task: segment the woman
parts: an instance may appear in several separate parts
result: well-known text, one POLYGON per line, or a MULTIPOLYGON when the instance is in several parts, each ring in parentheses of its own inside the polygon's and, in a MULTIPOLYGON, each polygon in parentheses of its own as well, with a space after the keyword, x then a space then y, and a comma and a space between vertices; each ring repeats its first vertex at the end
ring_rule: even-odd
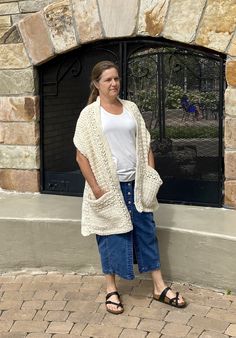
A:
POLYGON ((174 294, 171 289, 166 286, 161 275, 159 253, 152 211, 157 208, 156 194, 162 182, 154 167, 154 158, 150 146, 150 136, 143 119, 137 107, 133 102, 119 99, 120 81, 117 65, 109 61, 102 61, 95 65, 92 71, 91 82, 91 92, 87 106, 83 109, 77 122, 76 129, 73 141, 78 150, 76 158, 85 179, 85 187, 82 208, 82 235, 87 236, 93 233, 96 237, 101 258, 102 269, 105 275, 107 287, 106 306, 107 311, 117 315, 124 311, 116 285, 115 275, 128 279, 134 279, 133 266, 133 248, 134 248, 140 272, 151 272, 154 287, 153 298, 160 301, 176 307, 185 307, 185 301, 178 293, 174 294))

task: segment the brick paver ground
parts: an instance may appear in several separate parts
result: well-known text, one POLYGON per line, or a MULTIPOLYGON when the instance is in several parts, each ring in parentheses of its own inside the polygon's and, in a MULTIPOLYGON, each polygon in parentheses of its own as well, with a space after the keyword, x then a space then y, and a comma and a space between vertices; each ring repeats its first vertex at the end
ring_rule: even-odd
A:
POLYGON ((236 337, 236 295, 230 295, 189 285, 172 283, 172 288, 181 291, 189 305, 184 309, 177 309, 158 302, 152 299, 152 285, 151 280, 143 278, 137 278, 133 281, 118 280, 118 284, 125 310, 123 314, 116 316, 105 312, 104 300, 105 296, 104 280, 102 276, 91 276, 69 273, 30 271, 0 275, 0 338, 74 338, 78 337, 91 338, 99 337, 104 338, 108 337, 133 338, 171 338, 175 337, 202 338, 219 338, 236 337))

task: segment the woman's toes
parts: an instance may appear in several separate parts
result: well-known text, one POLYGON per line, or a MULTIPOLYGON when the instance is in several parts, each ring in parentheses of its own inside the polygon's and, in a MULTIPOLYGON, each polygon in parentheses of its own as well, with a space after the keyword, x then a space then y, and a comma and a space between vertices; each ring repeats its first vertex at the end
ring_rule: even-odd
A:
POLYGON ((110 297, 109 297, 108 301, 110 301, 116 303, 117 305, 111 304, 106 304, 106 307, 110 310, 118 312, 122 310, 122 307, 121 306, 117 306, 120 303, 120 298, 119 300, 118 296, 114 295, 110 297))

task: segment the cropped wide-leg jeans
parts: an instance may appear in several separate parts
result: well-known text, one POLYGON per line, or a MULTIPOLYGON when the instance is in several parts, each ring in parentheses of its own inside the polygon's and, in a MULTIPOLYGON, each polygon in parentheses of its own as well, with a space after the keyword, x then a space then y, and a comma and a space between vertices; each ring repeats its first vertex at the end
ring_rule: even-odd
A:
POLYGON ((158 241, 156 235, 156 226, 154 221, 152 212, 138 212, 134 204, 134 181, 131 182, 121 182, 120 184, 126 205, 130 214, 133 226, 133 230, 127 233, 110 235, 96 235, 96 238, 101 259, 102 270, 104 274, 115 274, 125 279, 134 279, 134 269, 133 271, 134 253, 138 264, 139 273, 153 271, 160 268, 160 258, 158 245, 158 241))

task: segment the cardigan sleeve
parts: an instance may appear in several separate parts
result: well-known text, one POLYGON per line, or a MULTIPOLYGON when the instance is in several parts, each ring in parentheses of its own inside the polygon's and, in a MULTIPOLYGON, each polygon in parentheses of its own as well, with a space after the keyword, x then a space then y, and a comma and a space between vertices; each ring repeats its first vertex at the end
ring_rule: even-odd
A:
POLYGON ((82 111, 77 121, 74 135, 73 140, 73 142, 75 146, 87 159, 88 156, 87 151, 86 128, 86 120, 83 111, 82 111))

